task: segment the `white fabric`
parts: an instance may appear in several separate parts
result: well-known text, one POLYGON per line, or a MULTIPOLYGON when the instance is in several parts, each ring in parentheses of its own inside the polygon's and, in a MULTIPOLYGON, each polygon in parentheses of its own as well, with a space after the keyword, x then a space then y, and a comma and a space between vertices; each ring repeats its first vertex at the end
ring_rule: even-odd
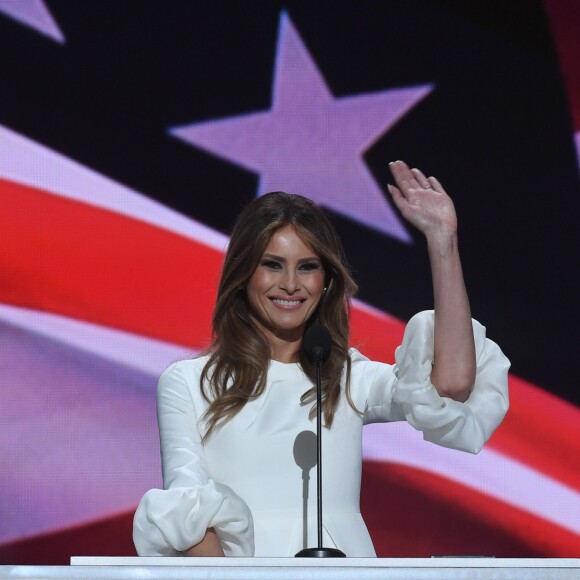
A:
MULTIPOLYGON (((302 470, 302 458, 315 454, 315 437, 296 438, 302 432, 315 432, 315 422, 308 418, 310 405, 301 406, 300 397, 311 385, 299 365, 271 361, 265 393, 247 404, 237 416, 201 444, 199 420, 207 406, 200 393, 199 378, 207 357, 173 363, 161 376, 158 388, 158 418, 160 430, 165 490, 150 490, 143 498, 134 517, 134 540, 139 556, 176 555, 200 541, 210 526, 216 530, 226 556, 290 557, 305 547, 317 547, 316 516, 316 468, 302 470)), ((503 419, 508 407, 507 378, 509 362, 496 344, 485 338, 485 328, 473 321, 477 358, 477 379, 466 404, 440 397, 429 380, 433 356, 433 311, 420 313, 408 322, 402 345, 396 350, 396 366, 371 361, 352 348, 351 394, 356 406, 363 414, 357 414, 342 396, 331 429, 323 429, 322 440, 323 455, 324 547, 337 547, 351 557, 375 556, 373 545, 360 513, 359 503, 362 457, 362 423, 407 420, 414 428, 423 431, 424 439, 443 446, 477 453, 503 419)))

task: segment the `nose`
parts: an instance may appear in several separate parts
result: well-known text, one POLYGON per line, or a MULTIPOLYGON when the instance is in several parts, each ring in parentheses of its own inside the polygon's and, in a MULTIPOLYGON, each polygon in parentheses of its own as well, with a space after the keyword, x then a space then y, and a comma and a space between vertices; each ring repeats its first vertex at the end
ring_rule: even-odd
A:
POLYGON ((296 292, 300 287, 296 272, 289 269, 286 269, 280 281, 279 287, 290 295, 296 292))

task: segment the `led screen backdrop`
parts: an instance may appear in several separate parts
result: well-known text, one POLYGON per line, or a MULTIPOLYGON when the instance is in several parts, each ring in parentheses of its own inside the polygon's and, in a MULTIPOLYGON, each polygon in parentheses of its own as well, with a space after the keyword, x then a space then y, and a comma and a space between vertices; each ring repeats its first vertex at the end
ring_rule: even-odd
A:
POLYGON ((228 230, 243 204, 267 190, 287 190, 309 196, 325 207, 342 237, 360 289, 352 314, 352 343, 372 357, 390 362, 408 318, 433 304, 424 243, 387 200, 388 162, 400 158, 438 177, 455 200, 460 219, 460 245, 473 312, 512 361, 510 414, 478 457, 430 446, 406 424, 372 426, 365 432, 362 507, 380 556, 472 555, 578 557, 580 553, 580 422, 578 376, 580 189, 575 137, 580 109, 574 2, 405 1, 276 2, 0 0, 0 562, 5 563, 66 563, 71 555, 133 555, 130 520, 142 493, 161 484, 154 402, 157 376, 170 361, 199 352, 207 345, 212 305, 228 230))

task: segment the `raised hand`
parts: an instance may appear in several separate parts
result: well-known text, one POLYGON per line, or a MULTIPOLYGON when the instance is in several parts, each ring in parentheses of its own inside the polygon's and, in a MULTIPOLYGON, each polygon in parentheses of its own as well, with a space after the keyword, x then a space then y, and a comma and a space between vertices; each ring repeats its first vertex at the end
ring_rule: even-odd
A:
POLYGON ((397 186, 389 185, 388 188, 394 203, 406 219, 428 237, 432 234, 455 234, 457 230, 457 218, 453 202, 436 178, 432 177, 427 178, 418 168, 410 169, 407 164, 402 161, 390 162, 390 169, 397 186))
POLYGON ((439 394, 462 402, 467 399, 475 378, 475 350, 469 303, 463 279, 457 239, 457 218, 453 202, 435 177, 427 178, 419 169, 410 169, 402 160, 389 164, 396 185, 389 188, 393 201, 404 217, 426 236, 432 274, 435 317, 434 342, 434 361, 430 379, 439 394))

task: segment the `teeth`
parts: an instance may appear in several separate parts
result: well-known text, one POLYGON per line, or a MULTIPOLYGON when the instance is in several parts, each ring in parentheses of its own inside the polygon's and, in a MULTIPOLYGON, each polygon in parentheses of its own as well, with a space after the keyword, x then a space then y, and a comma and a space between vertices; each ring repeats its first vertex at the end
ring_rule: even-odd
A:
POLYGON ((295 306, 300 304, 302 302, 299 300, 290 300, 276 299, 272 299, 274 300, 272 301, 285 306, 295 306))

